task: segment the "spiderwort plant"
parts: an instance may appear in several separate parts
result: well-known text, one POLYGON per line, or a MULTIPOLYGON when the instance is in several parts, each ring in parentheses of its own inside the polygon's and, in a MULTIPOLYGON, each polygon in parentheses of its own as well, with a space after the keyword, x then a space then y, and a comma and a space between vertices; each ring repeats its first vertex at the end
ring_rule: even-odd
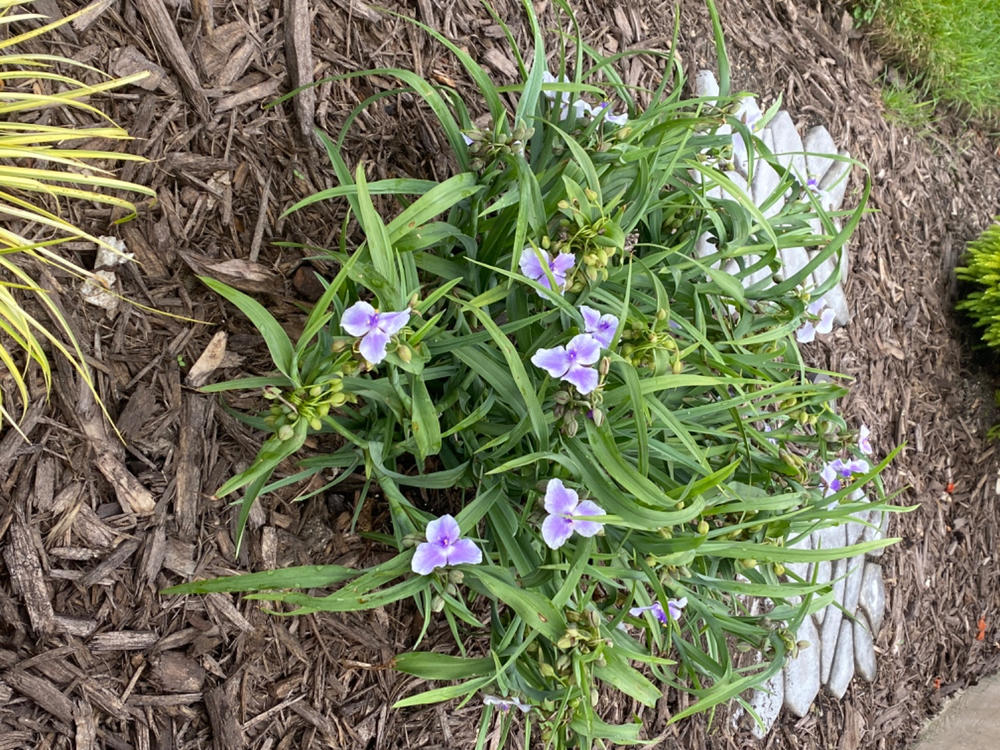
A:
MULTIPOLYGON (((433 111, 460 171, 441 182, 393 179, 366 184, 362 164, 352 172, 341 146, 352 137, 353 113, 338 138, 323 138, 338 185, 292 207, 303 212, 318 200, 343 200, 362 231, 326 254, 335 274, 294 345, 270 313, 247 297, 223 292, 259 326, 279 372, 215 387, 269 389, 272 421, 247 415, 247 423, 273 431, 252 466, 221 489, 247 488, 243 505, 311 480, 324 489, 348 478, 364 489, 355 512, 367 503, 384 523, 361 543, 376 545, 378 562, 363 570, 321 565, 267 572, 267 577, 186 584, 172 591, 252 591, 255 597, 288 604, 294 613, 353 611, 413 598, 424 619, 420 638, 393 662, 399 671, 452 684, 402 698, 397 707, 481 695, 484 721, 500 718, 502 744, 517 731, 556 750, 641 742, 641 724, 611 725, 593 696, 602 684, 649 708, 663 699, 663 685, 691 691, 699 699, 671 720, 704 710, 777 673, 795 636, 779 623, 801 621, 830 584, 786 581, 779 572, 786 540, 841 520, 845 511, 822 497, 877 473, 841 458, 818 481, 811 467, 860 440, 830 408, 847 386, 811 381, 794 335, 805 324, 823 328, 822 309, 803 312, 795 278, 747 291, 727 272, 708 274, 694 247, 709 226, 722 256, 776 255, 782 247, 811 247, 822 262, 834 254, 865 208, 843 217, 845 232, 833 240, 809 233, 810 221, 825 218, 813 202, 789 201, 771 218, 739 199, 717 202, 705 195, 727 178, 718 169, 732 148, 727 101, 714 108, 681 99, 678 71, 640 108, 614 71, 619 60, 599 57, 577 38, 579 81, 545 83, 545 42, 526 1, 532 32, 530 60, 512 52, 522 82, 502 92, 468 53, 428 29, 457 56, 483 100, 474 104, 408 72, 389 72, 433 111), (419 650, 425 633, 441 622, 454 634, 457 655, 419 650), (399 198, 398 214, 383 219, 370 199, 372 193, 399 198), (285 460, 308 440, 324 453, 307 457, 295 473, 285 460), (598 104, 622 101, 631 117, 620 128, 598 104), (736 593, 767 600, 766 615, 747 614, 736 593), (750 647, 762 657, 750 672, 741 667, 736 650, 750 647), (651 591, 648 607, 630 607, 627 591, 651 591), (472 126, 471 111, 485 111, 490 121, 472 126), (781 425, 767 434, 746 426, 781 425)), ((838 550, 797 550, 796 561, 835 560, 838 550)), ((856 555, 890 542, 883 539, 851 548, 856 555)), ((873 509, 888 509, 876 480, 873 509)), ((779 164, 763 151, 752 158, 779 164)))

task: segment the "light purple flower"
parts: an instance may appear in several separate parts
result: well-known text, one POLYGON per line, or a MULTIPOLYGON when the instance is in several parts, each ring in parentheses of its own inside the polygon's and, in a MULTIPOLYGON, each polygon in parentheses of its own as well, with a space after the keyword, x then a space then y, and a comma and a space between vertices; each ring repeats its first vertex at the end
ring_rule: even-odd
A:
POLYGON ((488 694, 483 694, 483 701, 484 705, 493 705, 498 707, 502 712, 507 712, 512 708, 516 708, 526 714, 531 708, 531 705, 522 702, 517 698, 513 696, 507 699, 488 694))
POLYGON ((600 343, 589 334, 579 334, 571 339, 567 345, 547 349, 539 348, 530 359, 533 364, 549 373, 553 377, 562 379, 574 385, 581 394, 586 395, 596 388, 599 380, 597 371, 591 367, 600 357, 600 343))
POLYGON ((602 531, 603 523, 575 518, 573 516, 603 516, 605 511, 592 501, 580 501, 577 492, 565 487, 560 479, 550 479, 547 485, 543 508, 550 514, 543 521, 541 529, 543 540, 551 549, 558 549, 575 533, 585 537, 591 537, 602 531))
POLYGON ((426 575, 432 572, 435 568, 461 564, 479 564, 482 560, 482 553, 472 540, 460 537, 460 527, 452 515, 444 515, 428 524, 426 530, 427 541, 418 545, 412 558, 411 567, 414 572, 420 575, 426 575))
POLYGON ((554 257, 544 250, 536 251, 534 247, 529 246, 524 248, 520 257, 519 266, 524 275, 537 282, 546 289, 551 289, 551 284, 540 259, 543 259, 556 283, 559 292, 561 293, 566 285, 566 274, 575 266, 576 258, 572 253, 558 253, 554 257))
POLYGON ((859 431, 858 442, 858 449, 864 454, 869 456, 873 454, 873 449, 870 440, 870 431, 866 424, 862 424, 859 431))
POLYGON ((341 325, 350 335, 362 337, 359 349, 366 361, 373 365, 380 363, 386 357, 386 348, 390 338, 407 324, 411 313, 409 309, 395 312, 378 312, 367 302, 359 301, 346 309, 341 319, 341 325))
POLYGON ((618 319, 612 314, 603 315, 598 311, 585 305, 579 308, 585 324, 585 333, 591 335, 604 348, 609 348, 618 327, 618 319))
POLYGON ((825 465, 821 473, 821 477, 826 484, 825 497, 838 492, 849 484, 854 475, 867 473, 870 467, 867 461, 861 459, 857 459, 846 462, 839 458, 825 465))
POLYGON ((687 603, 686 597, 678 600, 669 599, 667 603, 667 612, 665 612, 662 605, 658 602, 648 606, 630 608, 629 614, 636 617, 649 610, 661 623, 665 625, 669 623, 668 614, 669 611, 669 618, 679 622, 683 610, 687 603))
POLYGON ((591 115, 596 119, 600 119, 603 117, 604 121, 619 127, 624 126, 628 121, 628 116, 626 112, 620 115, 616 115, 612 113, 608 102, 602 102, 591 109, 591 115))
POLYGON ((796 338, 799 343, 811 343, 815 338, 816 334, 829 334, 832 330, 835 314, 834 310, 825 306, 824 300, 818 300, 813 302, 807 307, 807 311, 811 316, 819 316, 818 322, 806 321, 796 332, 796 338))

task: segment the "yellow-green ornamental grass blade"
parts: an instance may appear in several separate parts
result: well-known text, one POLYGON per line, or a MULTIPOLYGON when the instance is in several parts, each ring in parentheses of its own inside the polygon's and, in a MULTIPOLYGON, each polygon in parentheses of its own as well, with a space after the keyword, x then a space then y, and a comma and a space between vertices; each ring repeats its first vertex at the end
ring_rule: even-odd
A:
MULTIPOLYGON (((112 78, 90 66, 56 55, 18 52, 16 47, 78 17, 89 10, 88 6, 70 15, 0 40, 0 86, 0 217, 24 222, 19 234, 0 226, 0 267, 7 279, 0 279, 0 332, 22 355, 0 348, 0 366, 9 371, 24 414, 30 401, 24 371, 32 363, 40 369, 47 391, 51 384, 51 370, 42 341, 70 363, 96 397, 89 371, 68 322, 43 288, 27 273, 20 259, 28 257, 59 266, 85 280, 93 275, 52 249, 61 242, 79 237, 102 245, 107 243, 60 217, 67 201, 97 203, 125 212, 128 219, 136 213, 135 203, 106 191, 137 193, 155 199, 153 190, 116 179, 94 162, 143 160, 139 156, 92 149, 74 149, 68 144, 85 139, 123 140, 130 137, 89 100, 96 94, 134 83, 148 75, 145 71, 123 78, 112 78), (16 122, 16 113, 68 107, 107 124, 70 127, 16 122), (23 310, 19 297, 22 292, 34 295, 55 323, 54 331, 23 310), (90 86, 58 71, 63 67, 100 73, 106 79, 90 86), (33 239, 42 232, 46 235, 43 241, 33 239), (35 200, 51 201, 47 208, 35 200)), ((40 14, 7 12, 28 4, 19 0, 0 1, 0 27, 11 28, 15 23, 46 18, 40 14)), ((0 401, 0 421, 11 421, 10 411, 0 401)))

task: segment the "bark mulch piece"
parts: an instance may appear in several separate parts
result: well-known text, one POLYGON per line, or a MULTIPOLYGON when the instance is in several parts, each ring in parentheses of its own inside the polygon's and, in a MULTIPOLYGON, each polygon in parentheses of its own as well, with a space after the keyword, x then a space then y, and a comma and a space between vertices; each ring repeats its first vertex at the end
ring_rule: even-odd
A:
MULTIPOLYGON (((296 487, 269 496, 251 515, 246 545, 235 555, 232 509, 210 493, 250 460, 260 439, 194 386, 269 368, 266 351, 245 320, 196 281, 195 274, 210 274, 261 298, 293 334, 303 319, 300 305, 316 295, 311 247, 334 247, 344 212, 335 202, 282 218, 284 207, 334 181, 310 132, 316 125, 334 134, 360 100, 397 85, 383 76, 322 83, 312 95, 268 109, 273 97, 311 80, 370 67, 410 67, 444 85, 463 86, 460 67, 422 32, 357 0, 255 0, 245 3, 108 0, 56 39, 58 51, 119 73, 151 69, 149 80, 105 100, 115 118, 139 138, 124 147, 151 160, 123 168, 123 177, 153 186, 159 200, 117 230, 143 265, 121 271, 124 294, 173 318, 123 304, 113 318, 80 303, 77 281, 54 273, 49 283, 89 350, 99 393, 126 442, 122 448, 72 371, 58 368, 51 402, 34 404, 22 426, 31 443, 9 431, 0 438, 0 553, 8 575, 0 580, 0 748, 428 748, 473 746, 479 706, 389 710, 391 703, 421 688, 421 682, 387 669, 393 655, 411 646, 421 625, 406 603, 371 612, 283 619, 229 595, 164 599, 157 591, 181 580, 307 563, 372 564, 382 552, 349 531, 359 484, 296 503, 296 487)), ((851 243, 851 325, 811 348, 817 364, 857 378, 841 409, 851 423, 871 426, 880 451, 907 444, 886 475, 887 488, 916 509, 894 521, 892 533, 905 539, 883 557, 891 604, 879 639, 879 678, 872 686, 855 680, 843 702, 824 697, 802 721, 785 718, 760 742, 719 714, 711 727, 703 716, 668 728, 665 722, 685 701, 669 694, 656 710, 642 713, 650 735, 684 748, 905 748, 942 701, 1000 666, 996 499, 1000 460, 982 436, 995 418, 988 377, 970 364, 952 316, 952 269, 965 244, 988 225, 1000 188, 995 146, 981 131, 947 123, 938 135, 922 139, 886 123, 876 83, 884 63, 839 7, 794 1, 718 0, 728 30, 734 87, 782 97, 789 112, 809 125, 821 123, 870 170, 873 209, 851 243)), ((448 175, 443 138, 411 95, 384 98, 356 118, 348 151, 370 167, 369 178, 448 175)), ((674 13, 651 0, 625 4, 579 0, 580 19, 589 42, 604 52, 668 47, 674 13)), ((502 79, 512 73, 499 29, 472 0, 435 4, 421 1, 391 5, 443 31, 502 79)), ((708 17, 700 0, 682 0, 681 53, 689 71, 713 66, 708 17)), ((627 83, 657 83, 661 66, 638 58, 627 64, 627 83)), ((504 0, 496 6, 522 44, 528 39, 516 2, 504 0)), ((97 233, 113 232, 107 211, 86 208, 75 218, 97 233)), ((368 502, 358 530, 380 527, 379 503, 368 502)), ((635 706, 609 703, 607 716, 625 721, 635 706)), ((228 400, 238 408, 254 407, 256 396, 238 394, 228 400)), ((93 262, 93 249, 80 248, 79 262, 93 262)))

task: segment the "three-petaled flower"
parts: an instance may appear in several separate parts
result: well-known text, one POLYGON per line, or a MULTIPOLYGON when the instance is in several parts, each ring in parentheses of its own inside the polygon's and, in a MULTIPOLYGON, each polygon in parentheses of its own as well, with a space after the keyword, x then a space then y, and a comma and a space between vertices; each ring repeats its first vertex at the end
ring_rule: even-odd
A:
POLYGON ((500 711, 507 712, 512 708, 516 708, 525 713, 531 709, 531 705, 522 702, 517 697, 503 698, 488 694, 483 694, 483 704, 496 706, 500 711))
POLYGON ((561 294, 567 283, 566 275, 574 267, 576 260, 572 253, 558 253, 551 257, 547 251, 527 246, 523 250, 519 260, 519 266, 523 274, 538 283, 547 290, 552 288, 549 277, 549 273, 555 281, 557 289, 561 294), (549 272, 547 273, 542 264, 543 258, 549 272))
POLYGON ((418 545, 412 558, 411 567, 414 572, 420 575, 426 575, 432 572, 435 568, 461 564, 479 564, 482 560, 482 553, 471 539, 461 538, 460 528, 454 517, 446 514, 435 520, 428 523, 426 530, 427 541, 418 545))
POLYGON ((585 333, 591 336, 604 348, 609 348, 618 327, 618 320, 614 315, 608 314, 603 315, 598 311, 585 305, 579 308, 585 324, 585 333))
POLYGON ((346 309, 341 319, 341 326, 352 336, 361 337, 359 349, 364 359, 373 365, 377 365, 385 358, 387 345, 391 337, 402 329, 408 322, 411 314, 409 309, 395 312, 379 312, 367 302, 359 301, 346 309))
POLYGON ((581 501, 576 491, 566 488, 560 479, 550 479, 547 485, 544 503, 544 508, 548 513, 541 526, 542 538, 551 549, 558 549, 575 533, 585 537, 591 537, 599 533, 604 528, 602 523, 579 517, 604 516, 604 510, 590 500, 581 501))
POLYGON ((539 348, 530 359, 533 364, 549 373, 553 377, 562 379, 574 385, 581 394, 586 395, 597 387, 599 379, 598 372, 591 366, 599 360, 601 345, 592 335, 585 333, 573 337, 567 345, 547 349, 539 348))
POLYGON ((858 442, 858 449, 864 454, 869 456, 873 454, 873 449, 870 440, 870 431, 866 424, 862 424, 859 431, 858 442))
POLYGON ((821 473, 821 477, 827 486, 824 495, 828 496, 840 491, 850 483, 854 475, 867 473, 870 467, 867 461, 860 459, 845 461, 838 458, 825 465, 821 473))
POLYGON ((629 614, 636 617, 647 611, 651 612, 655 618, 665 625, 669 624, 669 620, 679 621, 683 610, 687 603, 687 598, 685 597, 677 600, 671 599, 667 600, 667 611, 665 611, 662 605, 658 602, 648 606, 630 608, 629 614))
POLYGON ((799 343, 811 343, 815 338, 816 334, 829 334, 832 330, 835 314, 834 310, 826 306, 824 300, 816 300, 808 305, 807 310, 810 315, 820 317, 817 322, 807 321, 796 331, 796 338, 799 343))

